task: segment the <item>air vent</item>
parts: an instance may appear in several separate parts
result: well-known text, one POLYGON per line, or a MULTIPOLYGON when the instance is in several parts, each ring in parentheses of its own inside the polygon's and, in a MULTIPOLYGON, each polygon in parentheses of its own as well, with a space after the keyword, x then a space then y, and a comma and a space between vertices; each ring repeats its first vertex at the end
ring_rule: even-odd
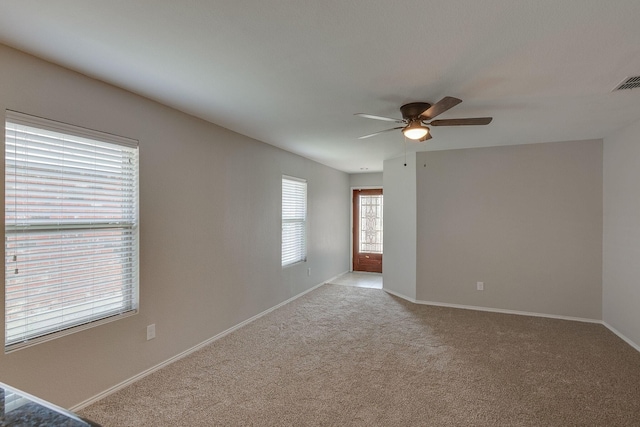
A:
POLYGON ((629 77, 627 78, 618 85, 613 91, 623 90, 628 89, 640 88, 640 76, 636 76, 634 77, 629 77))

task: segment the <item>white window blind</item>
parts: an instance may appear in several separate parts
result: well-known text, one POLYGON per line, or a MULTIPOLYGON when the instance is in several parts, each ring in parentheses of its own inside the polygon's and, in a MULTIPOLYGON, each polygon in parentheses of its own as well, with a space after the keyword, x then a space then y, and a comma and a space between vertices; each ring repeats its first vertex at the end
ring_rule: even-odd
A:
POLYGON ((137 141, 75 127, 18 113, 7 111, 5 143, 5 350, 10 350, 121 316, 136 312, 138 304, 138 152, 137 141))
POLYGON ((282 181, 282 267, 295 263, 306 260, 306 224, 307 184, 305 180, 291 177, 283 176, 282 181))

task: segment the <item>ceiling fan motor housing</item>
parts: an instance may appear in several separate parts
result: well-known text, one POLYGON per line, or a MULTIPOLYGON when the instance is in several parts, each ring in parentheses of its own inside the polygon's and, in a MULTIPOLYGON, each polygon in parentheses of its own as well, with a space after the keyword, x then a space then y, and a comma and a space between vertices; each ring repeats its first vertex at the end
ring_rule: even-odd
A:
POLYGON ((421 114, 422 113, 431 107, 431 104, 423 102, 415 102, 413 103, 409 103, 404 105, 400 107, 400 109, 403 119, 410 121, 418 119, 421 114))

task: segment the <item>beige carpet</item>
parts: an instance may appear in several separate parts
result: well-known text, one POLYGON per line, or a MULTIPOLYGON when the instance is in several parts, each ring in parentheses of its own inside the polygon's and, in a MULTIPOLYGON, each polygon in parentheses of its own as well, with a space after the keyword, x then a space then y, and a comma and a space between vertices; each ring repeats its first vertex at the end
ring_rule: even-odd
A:
POLYGON ((106 426, 481 426, 640 426, 640 354, 601 325, 445 308, 414 305, 378 290, 327 284, 193 354, 84 409, 80 414, 106 426))

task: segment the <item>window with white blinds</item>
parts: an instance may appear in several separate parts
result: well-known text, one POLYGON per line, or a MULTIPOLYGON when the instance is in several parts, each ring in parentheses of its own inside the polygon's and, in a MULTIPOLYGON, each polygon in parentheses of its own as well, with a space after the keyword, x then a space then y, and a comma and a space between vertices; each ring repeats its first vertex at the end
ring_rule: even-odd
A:
POLYGON ((283 176, 282 181, 282 267, 302 261, 306 261, 306 218, 307 196, 307 184, 305 180, 291 177, 283 176))
POLYGON ((7 110, 5 137, 5 351, 11 350, 135 313, 138 306, 138 145, 136 141, 13 112, 7 110))

